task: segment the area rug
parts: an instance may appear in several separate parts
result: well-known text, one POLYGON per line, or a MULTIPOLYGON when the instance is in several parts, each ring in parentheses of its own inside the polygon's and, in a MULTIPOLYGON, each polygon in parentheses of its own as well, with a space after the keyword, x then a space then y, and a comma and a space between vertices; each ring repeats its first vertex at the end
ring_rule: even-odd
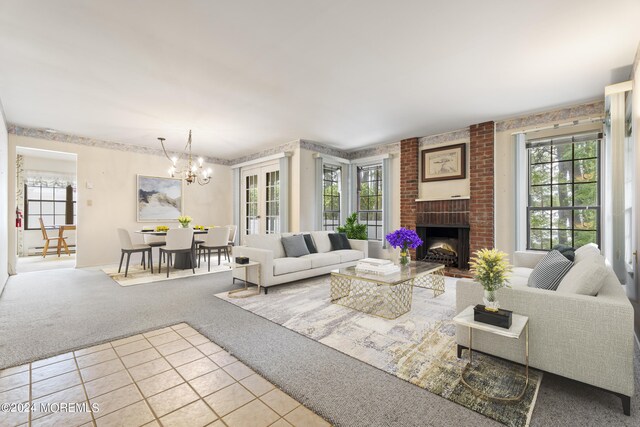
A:
POLYGON ((131 266, 131 264, 126 278, 124 274, 124 266, 119 274, 118 272, 118 265, 104 267, 102 270, 112 279, 121 286, 130 286, 158 282, 181 278, 193 277, 194 275, 205 275, 228 271, 232 268, 225 262, 220 265, 212 265, 209 272, 206 263, 202 263, 200 268, 195 268, 195 274, 189 269, 184 270, 171 268, 168 279, 166 276, 166 264, 163 264, 162 273, 158 272, 157 267, 154 265, 154 274, 151 274, 149 269, 144 270, 140 265, 131 266))
MULTIPOLYGON (((219 293, 217 297, 299 333, 382 370, 508 426, 519 427, 528 426, 542 377, 542 372, 530 369, 530 381, 523 398, 519 402, 507 403, 489 400, 476 395, 461 382, 459 376, 468 358, 466 350, 461 360, 456 357, 455 326, 452 321, 455 314, 455 279, 446 278, 446 293, 434 298, 432 290, 414 288, 412 310, 394 320, 387 320, 362 313, 330 302, 329 293, 329 278, 325 276, 271 289, 268 294, 242 299, 229 298, 227 293, 219 293)), ((481 390, 497 396, 517 395, 525 383, 524 368, 514 363, 475 353, 473 368, 464 378, 481 390)))

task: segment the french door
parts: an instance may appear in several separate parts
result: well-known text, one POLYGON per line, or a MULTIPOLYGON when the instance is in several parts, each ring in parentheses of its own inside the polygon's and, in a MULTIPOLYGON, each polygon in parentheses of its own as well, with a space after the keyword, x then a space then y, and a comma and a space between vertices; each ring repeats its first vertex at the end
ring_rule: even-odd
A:
POLYGON ((248 169, 243 169, 241 176, 242 177, 241 200, 242 224, 241 230, 243 235, 254 234, 268 234, 280 232, 280 178, 279 165, 276 163, 248 169))

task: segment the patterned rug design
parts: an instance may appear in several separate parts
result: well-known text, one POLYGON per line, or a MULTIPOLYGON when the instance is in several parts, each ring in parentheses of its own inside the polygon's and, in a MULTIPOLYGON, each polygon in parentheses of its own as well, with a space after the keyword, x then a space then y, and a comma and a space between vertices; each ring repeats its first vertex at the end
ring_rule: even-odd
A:
MULTIPOLYGON (((523 427, 529 424, 543 373, 530 368, 530 381, 524 396, 520 402, 508 403, 489 400, 476 395, 460 381, 459 375, 468 359, 468 352, 464 352, 462 360, 456 358, 455 326, 452 321, 455 314, 455 279, 447 278, 445 294, 434 298, 431 290, 414 288, 411 311, 392 321, 368 315, 330 302, 329 295, 329 278, 325 276, 269 289, 269 294, 242 299, 230 299, 226 293, 216 294, 217 297, 299 333, 400 378, 508 426, 523 427)), ((474 387, 497 396, 517 395, 525 384, 524 367, 513 363, 475 353, 473 367, 465 377, 474 387)))

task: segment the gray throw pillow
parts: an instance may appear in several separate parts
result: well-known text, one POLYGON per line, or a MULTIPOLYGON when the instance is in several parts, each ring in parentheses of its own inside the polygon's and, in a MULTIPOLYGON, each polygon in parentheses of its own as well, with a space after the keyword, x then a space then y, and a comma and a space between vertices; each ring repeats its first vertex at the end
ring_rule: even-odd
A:
POLYGON ((310 253, 308 249, 303 235, 292 235, 294 236, 282 237, 281 241, 284 248, 285 253, 287 257, 299 257, 310 253))
POLYGON ((552 250, 546 254, 544 258, 535 266, 529 277, 528 286, 543 289, 555 291, 563 278, 571 268, 574 263, 570 261, 557 250, 552 250))

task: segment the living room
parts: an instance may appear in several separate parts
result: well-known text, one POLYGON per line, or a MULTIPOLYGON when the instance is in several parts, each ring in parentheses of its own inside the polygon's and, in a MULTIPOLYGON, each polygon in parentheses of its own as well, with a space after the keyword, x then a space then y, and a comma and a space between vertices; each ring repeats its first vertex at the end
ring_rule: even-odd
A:
POLYGON ((640 415, 639 374, 640 284, 637 271, 640 96, 634 85, 640 80, 640 5, 633 1, 594 2, 429 5, 422 2, 163 2, 28 2, 1 1, 0 140, 0 268, 0 425, 211 425, 220 426, 353 425, 637 425, 640 415))

